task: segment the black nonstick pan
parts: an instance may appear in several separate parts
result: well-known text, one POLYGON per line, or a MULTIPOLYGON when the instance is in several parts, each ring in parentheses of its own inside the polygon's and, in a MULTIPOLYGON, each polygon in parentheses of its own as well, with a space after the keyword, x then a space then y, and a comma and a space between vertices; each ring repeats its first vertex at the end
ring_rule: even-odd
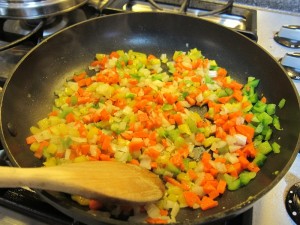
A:
MULTIPOLYGON (((282 68, 270 55, 251 40, 236 32, 222 26, 204 20, 182 15, 163 13, 127 13, 93 19, 76 25, 57 33, 38 45, 21 60, 5 85, 1 103, 1 137, 2 143, 13 165, 21 167, 32 167, 41 166, 42 162, 34 157, 26 144, 25 139, 29 134, 29 128, 50 111, 54 98, 54 90, 58 89, 67 78, 77 71, 84 69, 94 58, 95 54, 101 52, 108 53, 114 50, 133 50, 159 55, 163 53, 170 55, 176 50, 188 51, 189 49, 196 48, 200 49, 205 57, 216 60, 220 66, 225 67, 231 76, 244 84, 249 76, 254 76, 260 80, 259 93, 263 94, 270 102, 277 103, 283 98, 287 99, 285 107, 277 113, 281 120, 282 132, 273 132, 273 137, 281 146, 281 153, 270 155, 265 164, 255 179, 248 185, 234 192, 227 191, 219 201, 219 207, 205 211, 182 209, 177 218, 179 224, 205 224, 239 214, 251 207, 253 203, 262 197, 280 181, 289 169, 295 158, 300 147, 300 140, 299 136, 300 124, 299 96, 295 87, 282 68)), ((94 214, 76 204, 66 194, 41 191, 40 195, 52 205, 76 220, 90 224, 133 224, 132 222, 122 221, 108 218, 99 213, 94 214)))

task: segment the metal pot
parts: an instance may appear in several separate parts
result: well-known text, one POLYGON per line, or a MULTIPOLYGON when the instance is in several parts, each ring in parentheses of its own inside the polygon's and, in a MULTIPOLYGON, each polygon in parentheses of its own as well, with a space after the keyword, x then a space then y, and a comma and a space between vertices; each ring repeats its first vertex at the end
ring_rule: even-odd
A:
MULTIPOLYGON (((248 76, 254 76, 260 80, 259 93, 263 94, 270 102, 277 103, 283 98, 287 99, 285 107, 277 113, 281 120, 282 132, 274 131, 273 137, 281 146, 281 153, 270 155, 265 164, 255 179, 248 185, 234 192, 227 191, 219 201, 219 207, 205 211, 196 211, 182 208, 178 216, 178 223, 183 224, 204 224, 236 215, 243 212, 275 186, 287 172, 294 160, 300 147, 300 101, 296 88, 281 66, 265 51, 254 42, 238 33, 219 25, 204 20, 182 15, 163 13, 127 13, 93 19, 68 28, 54 35, 41 43, 22 59, 5 85, 1 103, 1 139, 4 147, 11 161, 15 166, 24 167, 42 166, 42 162, 33 156, 25 142, 25 138, 29 135, 29 127, 45 116, 51 109, 54 97, 53 93, 73 72, 81 70, 87 66, 97 53, 102 52, 107 53, 118 49, 139 51, 159 55, 163 53, 170 55, 176 50, 186 51, 195 47, 201 50, 204 56, 217 61, 219 65, 226 68, 231 76, 240 82, 245 83, 248 76)), ((75 203, 66 194, 40 191, 41 196, 58 209, 79 221, 90 224, 108 223, 113 224, 130 224, 127 222, 104 217, 101 213, 92 214, 85 208, 81 207, 75 203)))

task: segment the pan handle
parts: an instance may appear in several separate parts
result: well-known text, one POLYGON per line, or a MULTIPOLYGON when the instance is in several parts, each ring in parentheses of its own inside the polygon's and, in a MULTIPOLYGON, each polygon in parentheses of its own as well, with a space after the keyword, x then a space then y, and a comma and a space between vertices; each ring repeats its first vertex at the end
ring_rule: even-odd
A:
MULTIPOLYGON (((208 12, 202 13, 197 14, 198 17, 213 15, 218 14, 224 12, 228 9, 232 7, 234 2, 234 0, 228 0, 226 4, 223 6, 214 10, 208 12)), ((180 7, 179 12, 182 13, 186 12, 187 9, 190 3, 190 0, 184 0, 180 7)))

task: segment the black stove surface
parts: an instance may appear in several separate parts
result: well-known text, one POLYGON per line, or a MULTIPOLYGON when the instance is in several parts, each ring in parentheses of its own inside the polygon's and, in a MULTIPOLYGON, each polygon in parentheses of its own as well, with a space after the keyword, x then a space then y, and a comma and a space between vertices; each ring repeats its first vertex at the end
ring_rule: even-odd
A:
MULTIPOLYGON (((73 219, 59 211, 51 205, 46 202, 41 198, 39 194, 34 191, 30 189, 24 188, 0 188, 0 206, 29 217, 41 222, 45 224, 54 225, 86 225, 73 219)), ((253 212, 253 208, 251 208, 246 211, 238 215, 228 219, 217 221, 207 224, 208 225, 252 225, 253 212)), ((0 150, 0 166, 9 166, 9 161, 6 155, 4 150, 0 150)))

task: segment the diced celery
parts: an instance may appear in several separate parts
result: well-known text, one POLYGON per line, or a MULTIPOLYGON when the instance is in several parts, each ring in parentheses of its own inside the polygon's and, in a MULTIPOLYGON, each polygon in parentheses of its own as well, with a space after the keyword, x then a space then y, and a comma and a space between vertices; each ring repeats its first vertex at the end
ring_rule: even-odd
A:
POLYGON ((60 118, 64 118, 70 113, 73 111, 73 108, 69 107, 64 107, 62 112, 57 116, 60 118))
POLYGON ((57 161, 55 157, 49 157, 51 158, 47 158, 47 160, 42 164, 47 167, 52 166, 56 166, 57 165, 57 161))
POLYGON ((203 146, 207 148, 208 147, 212 145, 212 143, 216 141, 217 140, 219 139, 214 137, 215 136, 211 136, 207 138, 202 142, 203 146))
POLYGON ((30 128, 30 132, 33 134, 39 133, 41 130, 35 126, 31 126, 30 128))
POLYGON ((30 145, 30 150, 34 152, 37 151, 40 145, 38 142, 35 142, 30 145))
POLYGON ((179 136, 178 136, 174 142, 175 146, 178 147, 182 146, 185 142, 185 139, 183 137, 179 136))
POLYGON ((231 175, 225 173, 224 176, 225 182, 226 180, 228 190, 234 191, 235 190, 239 189, 241 185, 241 183, 240 179, 236 178, 237 177, 229 176, 231 175))
POLYGON ((168 134, 167 130, 162 127, 161 127, 156 130, 157 132, 160 137, 165 137, 163 138, 167 137, 168 134))
POLYGON ((170 163, 168 163, 165 168, 165 169, 169 171, 175 175, 177 175, 181 172, 180 169, 177 168, 174 164, 170 163))
POLYGON ((47 147, 46 151, 50 154, 52 154, 52 155, 56 153, 57 149, 57 145, 56 145, 52 143, 50 143, 47 147))
POLYGON ((193 169, 197 167, 197 162, 195 161, 189 161, 188 167, 189 169, 193 169))
POLYGON ((48 118, 45 118, 37 122, 38 125, 41 130, 43 130, 49 127, 50 124, 48 118))
POLYGON ((178 128, 180 132, 181 133, 191 135, 192 134, 190 129, 188 125, 184 123, 185 124, 180 124, 178 127, 178 128))
POLYGON ((190 179, 188 175, 188 174, 182 172, 177 175, 177 179, 181 181, 190 181, 190 179))
POLYGON ((197 126, 196 121, 189 117, 185 122, 189 127, 191 132, 194 133, 196 133, 198 130, 197 126))
POLYGON ((165 104, 162 106, 162 110, 166 111, 171 110, 173 109, 173 105, 169 104, 165 103, 167 104, 165 104))

